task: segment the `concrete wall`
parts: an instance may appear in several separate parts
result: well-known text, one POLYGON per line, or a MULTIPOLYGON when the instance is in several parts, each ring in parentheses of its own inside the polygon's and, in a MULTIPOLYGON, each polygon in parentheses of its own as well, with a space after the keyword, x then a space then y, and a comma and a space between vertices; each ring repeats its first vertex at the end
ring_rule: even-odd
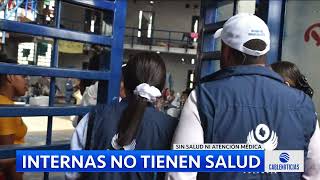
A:
MULTIPOLYGON (((192 16, 199 16, 200 12, 200 1, 193 1, 189 0, 181 1, 164 1, 160 2, 155 0, 154 3, 151 7, 149 1, 140 1, 134 2, 134 0, 128 0, 127 20, 126 25, 130 27, 138 27, 139 17, 139 10, 146 11, 151 11, 155 12, 154 23, 154 29, 159 29, 171 31, 191 32, 192 16), (185 8, 186 3, 190 5, 190 8, 185 8), (198 5, 198 8, 196 9, 193 8, 194 5, 198 5)), ((178 39, 182 39, 182 34, 173 34, 172 36, 178 39)), ((163 33, 153 34, 156 36, 163 36, 167 35, 163 33)))
POLYGON ((82 63, 85 62, 89 62, 89 60, 91 56, 82 54, 74 54, 60 53, 59 56, 59 67, 66 68, 82 69, 82 63))
POLYGON ((307 42, 304 38, 306 32, 309 27, 314 24, 318 24, 319 25, 312 30, 319 35, 320 31, 319 30, 320 23, 319 19, 320 15, 320 1, 308 1, 307 3, 303 1, 287 1, 286 12, 284 28, 284 33, 282 49, 282 59, 280 60, 290 61, 298 65, 300 69, 307 77, 309 82, 315 91, 313 100, 316 104, 318 113, 320 109, 320 98, 319 94, 320 84, 320 70, 319 72, 320 63, 319 59, 320 55, 319 46, 316 45, 317 41, 309 34, 310 40, 307 42))
POLYGON ((68 3, 62 3, 61 16, 61 24, 64 25, 66 29, 68 29, 80 31, 84 31, 85 10, 86 9, 79 6, 73 5, 72 5, 68 3))
MULTIPOLYGON (((167 73, 170 73, 172 77, 173 81, 173 88, 175 92, 180 92, 180 93, 186 89, 187 81, 188 70, 194 70, 196 66, 191 64, 191 59, 194 58, 196 59, 196 57, 191 55, 184 55, 174 54, 160 53, 160 55, 163 59, 166 65, 167 73), (185 61, 184 63, 180 60, 184 57, 185 61)), ((131 51, 125 51, 124 61, 128 61, 129 55, 135 54, 137 52, 131 51)))
POLYGON ((166 63, 167 73, 169 73, 172 75, 173 83, 173 88, 177 94, 177 92, 181 92, 180 93, 186 89, 187 85, 187 80, 188 70, 193 70, 195 69, 195 65, 191 65, 190 62, 192 58, 195 58, 195 56, 184 56, 172 54, 161 54, 161 55, 165 62, 166 63), (185 59, 185 63, 182 63, 181 59, 182 57, 185 59))

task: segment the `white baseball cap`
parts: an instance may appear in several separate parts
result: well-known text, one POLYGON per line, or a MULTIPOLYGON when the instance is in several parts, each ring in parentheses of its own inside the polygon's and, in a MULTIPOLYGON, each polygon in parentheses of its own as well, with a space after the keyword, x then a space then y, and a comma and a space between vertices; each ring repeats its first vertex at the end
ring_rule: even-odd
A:
POLYGON ((228 19, 221 29, 217 30, 214 35, 214 38, 218 38, 221 37, 222 41, 229 46, 239 51, 249 55, 256 56, 260 56, 266 54, 270 49, 270 33, 268 27, 263 20, 256 16, 251 14, 240 13, 228 19), (250 49, 244 46, 245 43, 253 39, 260 39, 266 43, 266 48, 262 51, 250 49))

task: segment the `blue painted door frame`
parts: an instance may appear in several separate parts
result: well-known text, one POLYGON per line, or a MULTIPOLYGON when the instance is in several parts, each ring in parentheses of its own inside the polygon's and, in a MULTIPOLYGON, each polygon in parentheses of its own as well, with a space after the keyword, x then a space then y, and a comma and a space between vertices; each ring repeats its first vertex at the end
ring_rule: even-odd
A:
MULTIPOLYGON (((123 57, 123 45, 127 4, 127 0, 117 0, 111 1, 93 0, 89 1, 77 0, 56 0, 55 5, 55 27, 50 27, 41 25, 25 23, 1 19, 0 22, 0 31, 13 32, 44 37, 49 37, 54 39, 51 62, 50 67, 46 67, 23 65, 19 65, 0 63, 0 73, 5 74, 17 74, 33 76, 43 76, 51 78, 50 87, 49 106, 45 107, 31 106, 0 106, 0 117, 33 116, 48 116, 46 145, 37 145, 31 146, 23 145, 16 147, 4 147, 0 149, 0 158, 10 158, 15 157, 15 151, 18 149, 41 149, 45 150, 52 149, 69 149, 69 142, 64 142, 56 144, 52 144, 52 134, 53 116, 83 115, 89 111, 91 107, 71 106, 55 106, 54 102, 55 94, 55 82, 57 77, 100 80, 99 86, 98 99, 102 99, 98 103, 109 103, 113 98, 118 96, 120 84, 121 68, 123 57), (60 29, 61 1, 69 3, 101 10, 108 10, 113 12, 113 36, 96 35, 75 31, 60 29), (59 55, 58 39, 82 42, 111 47, 111 54, 105 57, 105 65, 100 72, 82 70, 64 69, 58 67, 59 55), (107 89, 101 90, 100 85, 107 89)), ((44 179, 48 179, 49 173, 44 173, 44 179)))
MULTIPOLYGON (((260 17, 265 20, 269 27, 271 35, 271 48, 268 54, 267 59, 268 64, 279 61, 281 57, 282 45, 282 39, 284 19, 285 8, 286 0, 268 0, 266 8, 262 9, 264 12, 260 13, 267 16, 265 17, 260 17)), ((218 1, 202 0, 201 13, 201 32, 199 41, 198 56, 200 60, 204 52, 213 52, 215 48, 215 41, 213 38, 214 31, 209 33, 202 33, 203 29, 207 26, 216 26, 217 29, 222 27, 223 23, 215 21, 218 19, 217 8, 219 2, 223 2, 222 0, 218 1)), ((200 66, 197 70, 201 77, 213 73, 216 68, 213 63, 213 61, 204 61, 198 60, 201 62, 197 65, 200 66)), ((236 12, 237 1, 235 0, 234 5, 233 14, 237 13, 236 12)), ((264 1, 256 0, 257 7, 261 3, 265 3, 264 1)), ((230 2, 231 1, 225 1, 230 2)))

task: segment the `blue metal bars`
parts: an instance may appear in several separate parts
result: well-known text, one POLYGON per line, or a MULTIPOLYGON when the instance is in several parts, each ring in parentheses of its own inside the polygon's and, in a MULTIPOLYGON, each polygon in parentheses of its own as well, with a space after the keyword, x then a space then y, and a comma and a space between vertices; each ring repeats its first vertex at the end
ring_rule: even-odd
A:
MULTIPOLYGON (((5 74, 14 74, 51 77, 50 86, 49 107, 27 106, 0 106, 0 117, 29 116, 48 116, 46 146, 34 146, 30 147, 25 145, 11 148, 5 148, 0 150, 0 158, 6 158, 13 157, 17 148, 27 149, 38 148, 44 149, 61 148, 69 148, 69 144, 52 145, 52 130, 53 116, 83 115, 89 111, 90 107, 72 106, 57 106, 54 104, 55 92, 55 82, 57 77, 101 80, 99 87, 98 97, 105 99, 98 103, 109 103, 113 98, 118 96, 120 84, 121 69, 123 54, 123 44, 125 29, 126 7, 127 3, 126 0, 105 1, 99 0, 56 0, 55 5, 55 27, 51 27, 35 24, 12 21, 4 19, 0 20, 0 31, 20 33, 37 36, 54 38, 50 67, 40 67, 25 65, 17 65, 0 63, 0 73, 5 74), (113 36, 108 36, 91 34, 62 29, 60 29, 60 22, 61 6, 63 1, 72 4, 96 9, 113 11, 113 36), (101 60, 105 62, 99 71, 88 71, 68 69, 62 69, 58 67, 59 58, 58 43, 60 39, 87 43, 111 47, 111 54, 108 54, 101 60)), ((48 173, 45 173, 44 179, 48 179, 48 173)))
POLYGON ((196 76, 198 81, 203 77, 207 75, 212 73, 218 69, 217 64, 217 60, 220 60, 220 55, 219 51, 216 51, 216 45, 217 45, 216 41, 213 37, 213 35, 218 29, 222 27, 226 19, 220 20, 219 13, 219 6, 227 4, 232 4, 232 14, 229 15, 235 14, 237 5, 237 0, 229 1, 218 1, 202 0, 201 3, 202 4, 201 9, 201 20, 202 18, 201 25, 202 29, 201 29, 200 45, 198 49, 199 58, 196 76))
POLYGON ((94 44, 105 45, 111 45, 111 41, 112 41, 111 37, 97 35, 89 34, 67 30, 44 26, 18 22, 14 21, 6 20, 0 20, 0 29, 4 31, 5 31, 28 34, 37 36, 41 36, 55 38, 67 40, 77 41, 90 43, 94 44))
POLYGON ((280 0, 276 1, 269 1, 268 8, 268 17, 267 22, 268 20, 268 26, 270 30, 271 40, 271 48, 269 53, 268 54, 267 58, 268 64, 271 64, 281 60, 282 47, 283 29, 284 23, 285 7, 286 3, 285 0, 280 0))
MULTIPOLYGON (((63 0, 69 3, 105 10, 106 9, 114 11, 113 30, 114 34, 110 37, 101 35, 96 35, 60 29, 60 22, 61 0, 57 0, 56 3, 55 13, 56 21, 56 28, 39 25, 18 22, 7 20, 0 20, 0 30, 2 31, 15 32, 34 35, 54 38, 54 42, 52 55, 51 66, 49 67, 40 67, 25 65, 16 65, 0 63, 0 73, 7 74, 16 74, 38 76, 44 76, 51 77, 53 81, 51 81, 51 92, 54 92, 54 79, 57 77, 68 77, 84 79, 90 79, 107 81, 107 102, 111 102, 112 98, 118 96, 118 88, 120 85, 120 80, 121 68, 123 53, 123 44, 125 28, 126 8, 126 0, 106 1, 81 1, 63 0), (102 71, 87 71, 68 69, 64 69, 58 68, 58 39, 86 42, 92 44, 107 45, 111 45, 111 51, 110 60, 104 58, 104 61, 108 61, 102 71)), ((10 112, 11 115, 15 116, 23 116, 25 111, 21 112, 17 109, 15 113, 10 112)), ((0 108, 0 117, 7 115, 7 108, 0 108)), ((53 101, 50 100, 50 106, 53 106, 53 101)), ((51 94, 50 99, 54 98, 54 94, 51 94)))
POLYGON ((110 74, 112 73, 108 72, 94 71, 87 71, 71 69, 67 69, 52 67, 37 67, 29 65, 19 65, 19 66, 11 64, 1 64, 0 67, 0 72, 6 74, 14 74, 27 75, 38 76, 57 77, 61 77, 65 78, 67 77, 83 79, 107 80, 109 80, 111 76, 110 74))
POLYGON ((112 81, 109 81, 108 86, 108 92, 107 101, 110 102, 113 98, 118 96, 119 92, 120 83, 121 69, 123 54, 123 46, 124 36, 126 25, 125 27, 126 13, 125 9, 127 5, 127 4, 126 0, 115 0, 113 28, 113 32, 114 32, 112 40, 111 59, 109 67, 110 67, 111 71, 111 77, 113 78, 112 81))

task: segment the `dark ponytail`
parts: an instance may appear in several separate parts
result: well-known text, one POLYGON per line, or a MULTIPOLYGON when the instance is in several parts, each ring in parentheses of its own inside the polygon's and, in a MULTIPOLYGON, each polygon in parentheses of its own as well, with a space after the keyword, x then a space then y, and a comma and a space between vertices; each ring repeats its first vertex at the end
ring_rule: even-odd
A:
POLYGON ((293 63, 285 61, 281 61, 273 64, 271 64, 271 68, 276 72, 282 76, 286 81, 290 81, 289 83, 291 87, 298 89, 302 91, 306 94, 310 96, 312 98, 314 91, 310 85, 309 84, 306 78, 300 71, 297 66, 293 63))
POLYGON ((296 87, 296 88, 301 90, 306 94, 310 96, 312 99, 314 92, 314 91, 309 84, 305 76, 301 74, 301 75, 297 82, 296 87))
POLYGON ((123 78, 124 80, 124 85, 128 101, 128 105, 121 116, 119 125, 118 130, 118 139, 117 143, 121 146, 129 145, 135 137, 140 125, 143 118, 146 107, 149 105, 149 102, 144 98, 134 94, 134 91, 137 86, 143 83, 146 83, 157 88, 161 91, 163 89, 165 82, 165 78, 166 72, 165 65, 162 59, 158 54, 154 53, 146 52, 142 52, 144 53, 139 53, 129 59, 128 63, 127 63, 123 78))

